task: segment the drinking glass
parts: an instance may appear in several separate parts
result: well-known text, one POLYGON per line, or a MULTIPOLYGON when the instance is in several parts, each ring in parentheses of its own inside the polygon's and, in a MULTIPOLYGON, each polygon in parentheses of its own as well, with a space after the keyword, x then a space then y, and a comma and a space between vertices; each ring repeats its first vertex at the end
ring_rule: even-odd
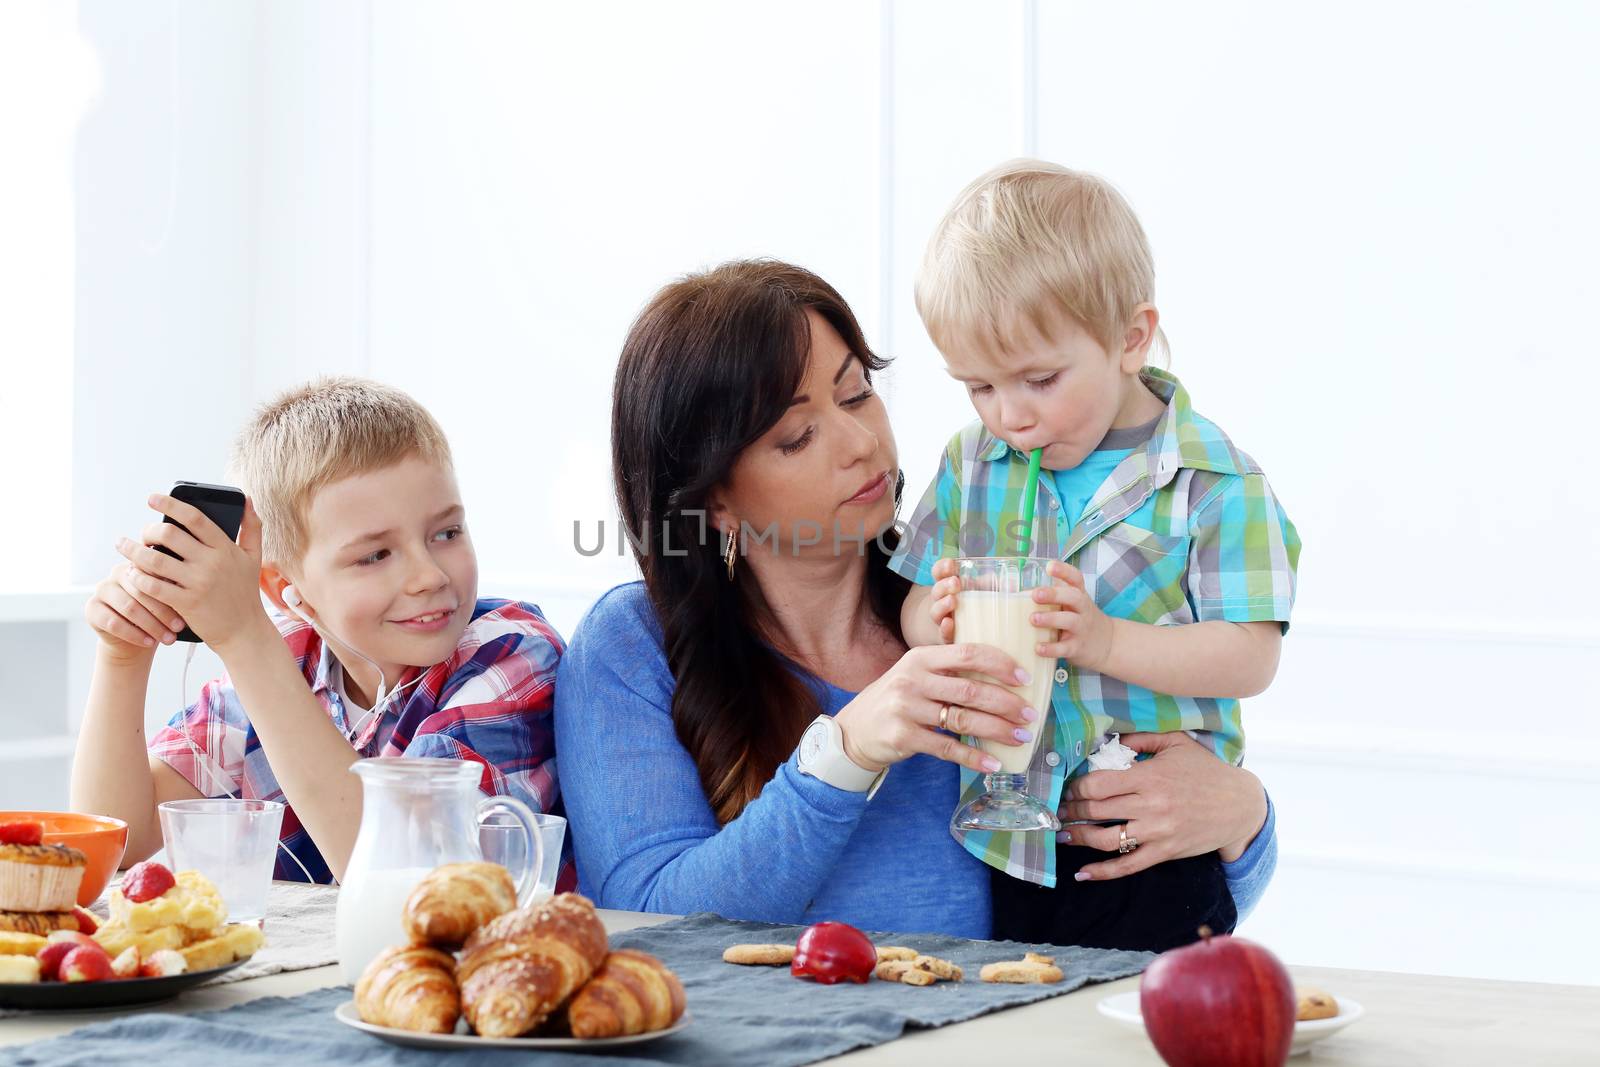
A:
MULTIPOLYGON (((984 775, 984 793, 958 808, 950 821, 953 829, 1016 832, 1060 829, 1056 814, 1027 791, 1027 771, 1047 725, 1055 663, 1054 658, 1037 654, 1036 644, 1055 641, 1057 631, 1034 626, 1030 616, 1046 607, 1033 601, 1032 590, 1053 584, 1046 570, 1049 559, 1002 557, 964 558, 956 561, 960 587, 955 614, 955 640, 999 647, 1032 676, 1028 686, 1004 685, 1041 713, 1032 726, 1033 740, 1017 745, 970 737, 966 740, 1001 762, 1000 770, 984 775)), ((998 681, 976 673, 971 677, 990 682, 998 681)))

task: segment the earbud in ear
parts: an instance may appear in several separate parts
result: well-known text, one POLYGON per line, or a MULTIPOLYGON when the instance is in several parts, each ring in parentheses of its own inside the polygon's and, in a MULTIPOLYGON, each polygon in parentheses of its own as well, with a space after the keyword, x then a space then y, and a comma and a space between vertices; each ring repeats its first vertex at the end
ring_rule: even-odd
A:
POLYGON ((295 587, 291 584, 284 587, 281 594, 284 601, 289 607, 294 608, 301 606, 302 602, 300 595, 295 587))

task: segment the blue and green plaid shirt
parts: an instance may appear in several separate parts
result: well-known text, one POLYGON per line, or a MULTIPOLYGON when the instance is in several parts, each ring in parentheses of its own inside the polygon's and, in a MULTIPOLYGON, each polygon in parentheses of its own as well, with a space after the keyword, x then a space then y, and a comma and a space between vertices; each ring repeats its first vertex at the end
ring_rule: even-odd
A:
MULTIPOLYGON (((1193 411, 1187 393, 1173 375, 1146 367, 1142 380, 1167 406, 1149 441, 1120 462, 1077 517, 1064 514, 1051 478, 1039 479, 1033 550, 1026 554, 1065 560, 1083 572, 1086 590, 1106 614, 1157 626, 1209 621, 1289 623, 1301 541, 1260 470, 1217 426, 1193 411)), ((1236 699, 1178 697, 1154 692, 1096 672, 1072 668, 1064 660, 1057 662, 1047 743, 1039 745, 1028 773, 1028 790, 1055 810, 1067 780, 1084 769, 1084 759, 1108 733, 1188 731, 1230 764, 1242 761, 1244 742, 1240 705, 1236 699)), ((974 421, 947 445, 938 472, 911 517, 889 567, 911 581, 931 586, 933 565, 941 558, 1023 554, 1021 504, 1029 458, 974 421)), ((1056 883, 1054 836, 1044 832, 1004 834, 973 831, 957 834, 971 854, 1016 877, 1051 887, 1056 883)), ((982 792, 981 776, 963 768, 960 803, 982 792)))

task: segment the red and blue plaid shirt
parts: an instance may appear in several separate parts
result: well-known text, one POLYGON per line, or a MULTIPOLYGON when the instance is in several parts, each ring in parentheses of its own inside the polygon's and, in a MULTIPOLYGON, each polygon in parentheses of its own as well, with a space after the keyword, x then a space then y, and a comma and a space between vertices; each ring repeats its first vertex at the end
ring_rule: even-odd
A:
MULTIPOLYGON (((421 670, 422 678, 361 730, 353 745, 361 757, 395 756, 454 758, 481 764, 480 789, 486 794, 510 794, 538 812, 557 812, 559 799, 551 715, 556 669, 565 645, 535 605, 513 601, 481 598, 455 650, 447 659, 421 670)), ((328 866, 286 800, 265 753, 227 675, 206 684, 194 704, 175 715, 149 744, 149 750, 204 794, 285 802, 281 841, 295 859, 279 853, 273 877, 281 880, 332 882, 328 866)), ((310 624, 279 617, 277 627, 310 688, 337 727, 347 735, 355 722, 347 711, 337 679, 338 663, 310 624)), ((565 849, 555 890, 576 888, 569 844, 565 849)), ((415 668, 404 676, 402 684, 417 678, 415 668)))

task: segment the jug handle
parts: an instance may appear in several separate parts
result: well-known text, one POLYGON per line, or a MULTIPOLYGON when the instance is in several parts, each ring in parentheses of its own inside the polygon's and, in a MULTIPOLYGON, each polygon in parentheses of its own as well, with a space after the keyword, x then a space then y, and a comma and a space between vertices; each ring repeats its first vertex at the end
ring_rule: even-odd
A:
POLYGON ((524 854, 528 859, 528 864, 516 878, 516 889, 518 908, 526 907, 529 903, 533 892, 539 881, 544 862, 542 835, 530 809, 522 802, 511 796, 496 795, 483 798, 476 807, 476 821, 480 826, 489 814, 499 811, 506 811, 514 817, 525 835, 526 847, 524 854))

